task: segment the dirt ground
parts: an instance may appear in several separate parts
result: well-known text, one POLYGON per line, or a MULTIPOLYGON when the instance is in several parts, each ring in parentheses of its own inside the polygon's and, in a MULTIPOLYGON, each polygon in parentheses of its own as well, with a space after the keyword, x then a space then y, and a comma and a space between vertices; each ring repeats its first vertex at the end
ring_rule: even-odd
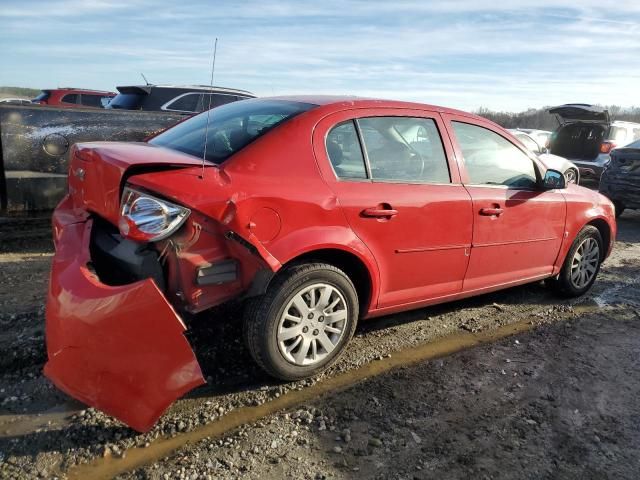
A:
POLYGON ((84 407, 52 387, 40 374, 45 358, 43 318, 43 303, 52 251, 47 231, 40 225, 17 233, 0 224, 0 478, 121 478, 125 479, 290 478, 583 478, 640 478, 640 335, 640 212, 627 212, 620 218, 618 241, 591 292, 578 300, 559 300, 538 283, 444 305, 363 322, 342 360, 313 380, 283 384, 273 382, 253 365, 241 341, 237 310, 229 308, 191 319, 189 337, 209 382, 174 404, 149 434, 140 435, 101 413, 84 407))

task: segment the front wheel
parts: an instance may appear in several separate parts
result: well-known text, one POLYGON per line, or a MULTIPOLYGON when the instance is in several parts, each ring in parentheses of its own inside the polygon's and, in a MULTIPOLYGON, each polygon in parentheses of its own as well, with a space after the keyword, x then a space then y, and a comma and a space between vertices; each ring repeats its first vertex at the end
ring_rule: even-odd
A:
POLYGON ((341 270, 331 265, 320 263, 311 263, 292 266, 277 276, 264 295, 251 300, 245 309, 244 322, 244 333, 246 342, 253 359, 270 375, 283 380, 296 380, 314 375, 329 366, 340 354, 354 333, 359 309, 356 291, 349 277, 341 270))
POLYGON ((576 297, 582 295, 590 289, 596 278, 600 268, 601 262, 604 256, 604 246, 601 234, 598 229, 593 226, 588 225, 581 230, 574 241, 566 257, 561 270, 557 278, 548 282, 555 291, 564 296, 569 297, 576 297))

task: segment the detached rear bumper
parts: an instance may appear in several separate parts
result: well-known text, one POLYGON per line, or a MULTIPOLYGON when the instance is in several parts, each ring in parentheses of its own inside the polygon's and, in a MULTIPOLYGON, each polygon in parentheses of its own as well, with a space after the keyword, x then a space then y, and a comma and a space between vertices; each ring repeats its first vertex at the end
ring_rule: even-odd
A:
POLYGON ((76 399, 112 415, 136 430, 148 431, 173 401, 195 387, 205 383, 197 360, 183 333, 186 327, 151 279, 147 279, 123 286, 109 286, 102 283, 88 268, 90 236, 92 221, 74 215, 61 205, 54 215, 54 231, 56 250, 52 266, 46 310, 46 334, 48 361, 44 368, 45 375, 59 388, 76 399))

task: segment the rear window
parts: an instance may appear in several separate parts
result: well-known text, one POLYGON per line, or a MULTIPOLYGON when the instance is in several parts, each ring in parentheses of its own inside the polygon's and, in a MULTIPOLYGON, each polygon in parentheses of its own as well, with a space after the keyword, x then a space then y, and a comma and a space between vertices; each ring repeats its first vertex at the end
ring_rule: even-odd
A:
POLYGON ((316 107, 316 105, 304 103, 280 100, 255 100, 257 101, 237 102, 227 104, 210 111, 207 130, 207 112, 202 113, 174 126, 151 140, 151 144, 168 148, 201 158, 203 157, 205 136, 207 140, 206 160, 219 164, 244 147, 277 126, 304 112, 316 107))
POLYGON ((46 91, 42 91, 39 95, 32 100, 33 102, 42 101, 46 101, 49 97, 50 96, 50 92, 46 91))
POLYGON ((105 108, 119 109, 136 110, 140 109, 142 104, 144 94, 128 93, 120 93, 112 99, 109 103, 105 108))

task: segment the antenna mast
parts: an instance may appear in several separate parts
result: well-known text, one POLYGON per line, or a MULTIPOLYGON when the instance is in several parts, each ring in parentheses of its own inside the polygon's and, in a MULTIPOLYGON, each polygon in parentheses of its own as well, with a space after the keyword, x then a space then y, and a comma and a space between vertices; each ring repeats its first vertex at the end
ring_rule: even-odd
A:
POLYGON ((147 86, 150 85, 150 84, 147 79, 143 73, 140 73, 147 86))
POLYGON ((203 179, 204 177, 205 165, 207 149, 208 137, 208 132, 210 121, 210 117, 211 105, 213 90, 213 80, 214 76, 215 64, 217 49, 218 38, 216 36, 214 44, 214 48, 211 71, 210 84, 210 92, 208 104, 206 124, 204 142, 203 155, 202 164, 202 168, 200 178, 203 179))

